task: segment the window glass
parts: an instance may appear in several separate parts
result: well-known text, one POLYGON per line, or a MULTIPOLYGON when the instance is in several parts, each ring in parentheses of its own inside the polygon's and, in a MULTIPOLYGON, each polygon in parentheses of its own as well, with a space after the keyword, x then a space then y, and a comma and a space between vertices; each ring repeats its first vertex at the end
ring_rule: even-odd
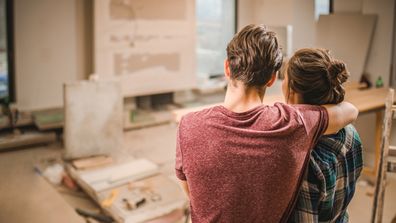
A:
POLYGON ((319 19, 319 15, 326 15, 330 13, 330 0, 315 0, 315 17, 317 21, 319 19))
POLYGON ((6 16, 6 9, 5 0, 0 0, 0 98, 8 97, 8 72, 7 51, 7 36, 6 21, 7 23, 6 16))
POLYGON ((235 0, 196 0, 197 34, 197 67, 199 76, 209 76, 223 74, 223 63, 226 56, 226 46, 233 36, 235 32, 236 21, 235 8, 235 0))

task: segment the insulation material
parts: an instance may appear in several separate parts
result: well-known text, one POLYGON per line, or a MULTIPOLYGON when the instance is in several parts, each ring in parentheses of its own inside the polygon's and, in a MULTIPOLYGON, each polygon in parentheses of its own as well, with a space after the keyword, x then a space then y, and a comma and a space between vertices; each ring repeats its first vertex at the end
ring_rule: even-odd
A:
POLYGON ((344 61, 347 65, 347 67, 351 74, 350 80, 355 82, 360 80, 361 76, 364 72, 368 53, 370 49, 371 42, 376 22, 376 15, 366 15, 350 13, 339 13, 341 14, 320 15, 319 20, 317 24, 316 45, 318 47, 329 49, 336 58, 344 61))
POLYGON ((154 174, 158 173, 158 166, 150 161, 143 159, 139 159, 103 168, 82 172, 81 172, 80 176, 81 180, 91 187, 96 193, 103 190, 112 188, 132 181, 141 179, 154 174))
POLYGON ((123 138, 123 121, 122 117, 123 113, 122 106, 123 102, 119 82, 113 81, 104 82, 100 81, 81 81, 81 82, 65 85, 64 90, 65 118, 64 138, 65 142, 65 158, 71 159, 103 154, 108 154, 113 150, 121 149, 123 138))
POLYGON ((195 86, 195 78, 196 74, 195 63, 195 1, 185 0, 95 0, 94 13, 94 37, 95 41, 94 52, 94 67, 95 73, 106 79, 119 79, 122 84, 122 96, 135 96, 169 92, 191 88, 195 86))

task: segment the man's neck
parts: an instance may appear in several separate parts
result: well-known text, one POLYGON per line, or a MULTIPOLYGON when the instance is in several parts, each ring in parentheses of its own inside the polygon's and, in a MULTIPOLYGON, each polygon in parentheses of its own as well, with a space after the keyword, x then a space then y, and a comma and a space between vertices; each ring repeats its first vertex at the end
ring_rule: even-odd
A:
POLYGON ((234 82, 230 81, 227 86, 227 90, 224 102, 224 107, 234 112, 238 112, 238 113, 247 111, 260 105, 262 105, 265 92, 265 87, 261 90, 254 88, 246 88, 241 82, 235 81, 234 82))

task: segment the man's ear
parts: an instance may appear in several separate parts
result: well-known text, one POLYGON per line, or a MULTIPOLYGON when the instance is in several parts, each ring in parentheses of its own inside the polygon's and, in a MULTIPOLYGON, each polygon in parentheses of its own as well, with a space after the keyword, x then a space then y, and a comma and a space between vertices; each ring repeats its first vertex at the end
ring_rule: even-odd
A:
POLYGON ((266 87, 269 87, 273 85, 276 79, 276 73, 273 73, 271 77, 271 78, 266 85, 266 87))
POLYGON ((231 75, 230 69, 229 66, 229 62, 226 58, 224 61, 224 73, 227 79, 229 80, 231 75))

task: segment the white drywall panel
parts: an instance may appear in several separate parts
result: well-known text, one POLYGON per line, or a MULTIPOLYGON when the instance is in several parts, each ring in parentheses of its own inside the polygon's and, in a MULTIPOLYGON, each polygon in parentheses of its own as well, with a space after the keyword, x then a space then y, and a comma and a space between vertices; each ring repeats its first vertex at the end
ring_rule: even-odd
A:
POLYGON ((337 13, 339 14, 321 15, 317 24, 316 42, 316 46, 328 49, 330 49, 333 55, 347 64, 347 67, 351 74, 349 79, 353 81, 359 81, 364 71, 373 33, 375 27, 376 17, 375 15, 363 15, 355 13, 337 13))

